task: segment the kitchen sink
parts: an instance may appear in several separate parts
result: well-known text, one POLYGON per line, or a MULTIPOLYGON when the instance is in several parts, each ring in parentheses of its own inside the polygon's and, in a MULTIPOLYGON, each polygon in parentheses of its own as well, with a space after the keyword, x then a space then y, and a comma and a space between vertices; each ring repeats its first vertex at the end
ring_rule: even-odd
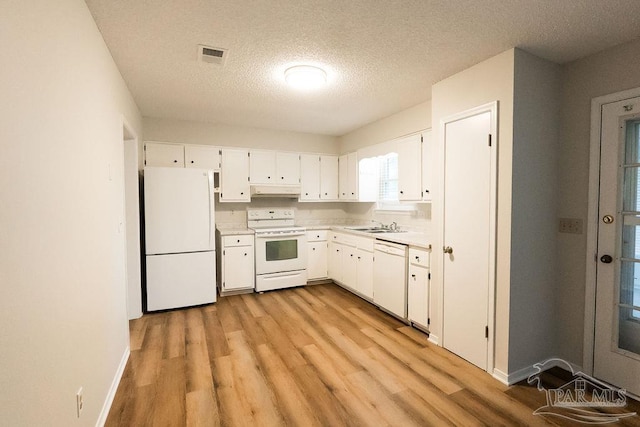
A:
POLYGON ((386 228, 380 227, 372 227, 365 226, 361 227, 347 227, 347 229, 355 231, 359 231, 361 232, 378 234, 379 233, 394 233, 403 232, 405 231, 398 230, 394 230, 386 228))

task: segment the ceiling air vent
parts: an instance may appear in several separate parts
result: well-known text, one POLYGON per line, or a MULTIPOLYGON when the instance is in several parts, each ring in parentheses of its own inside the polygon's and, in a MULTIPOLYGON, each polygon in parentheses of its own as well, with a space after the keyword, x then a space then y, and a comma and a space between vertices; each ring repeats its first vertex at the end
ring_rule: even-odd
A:
POLYGON ((228 50, 226 49, 210 47, 202 45, 198 45, 198 60, 201 62, 216 64, 220 65, 224 65, 226 58, 228 54, 228 50))

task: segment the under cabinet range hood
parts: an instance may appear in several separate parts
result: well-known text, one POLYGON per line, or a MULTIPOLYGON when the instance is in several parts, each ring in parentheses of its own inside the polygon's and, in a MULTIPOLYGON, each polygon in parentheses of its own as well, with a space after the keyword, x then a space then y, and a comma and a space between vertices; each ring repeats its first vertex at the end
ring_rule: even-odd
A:
POLYGON ((271 185, 267 184, 261 185, 254 185, 256 184, 250 186, 250 191, 251 197, 269 197, 292 198, 298 198, 301 193, 301 189, 300 185, 271 185))

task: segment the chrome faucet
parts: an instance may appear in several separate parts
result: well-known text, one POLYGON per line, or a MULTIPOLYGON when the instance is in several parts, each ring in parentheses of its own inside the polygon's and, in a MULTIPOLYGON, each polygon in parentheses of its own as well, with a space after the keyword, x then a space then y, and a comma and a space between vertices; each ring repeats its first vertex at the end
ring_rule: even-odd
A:
POLYGON ((396 222, 395 221, 393 222, 387 227, 389 230, 396 231, 398 230, 398 226, 396 222))

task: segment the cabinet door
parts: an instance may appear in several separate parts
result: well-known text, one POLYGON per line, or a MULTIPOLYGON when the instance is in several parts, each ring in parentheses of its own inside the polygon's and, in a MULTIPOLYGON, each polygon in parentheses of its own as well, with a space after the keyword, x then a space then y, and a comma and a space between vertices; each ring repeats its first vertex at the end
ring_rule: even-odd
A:
POLYGON ((347 154, 339 156, 339 169, 338 173, 339 191, 339 199, 344 200, 349 200, 349 186, 348 163, 348 156, 347 154))
POLYGON ((421 188, 422 184, 421 179, 421 161, 422 157, 421 148, 421 140, 420 135, 414 135, 401 140, 397 142, 398 160, 398 199, 402 201, 417 201, 422 199, 422 195, 421 188))
POLYGON ((276 158, 277 170, 276 183, 290 185, 300 183, 300 155, 297 153, 277 153, 276 158))
POLYGON ((328 260, 328 274, 331 279, 337 282, 342 283, 343 279, 342 259, 343 249, 343 245, 333 242, 329 242, 328 251, 329 249, 328 260))
POLYGON ((276 168, 276 151, 250 150, 250 180, 252 184, 269 184, 278 183, 278 180, 276 168))
POLYGON ((254 288, 254 250, 253 246, 239 246, 235 247, 225 247, 223 257, 223 282, 222 289, 225 291, 240 289, 254 288))
POLYGON ((249 159, 247 150, 239 149, 222 149, 222 160, 220 182, 221 186, 220 195, 220 202, 250 202, 249 183, 248 179, 249 173, 249 159))
POLYGON ((320 156, 316 155, 309 155, 303 154, 300 159, 301 165, 301 192, 300 201, 320 200, 320 156))
POLYGON ((431 130, 429 130, 422 133, 422 159, 421 163, 422 169, 422 200, 427 201, 432 201, 433 181, 433 169, 432 165, 434 164, 432 134, 431 130))
POLYGON ((145 166, 164 167, 175 167, 184 168, 184 146, 180 144, 157 143, 147 142, 145 144, 145 166))
POLYGON ((308 262, 307 271, 309 280, 322 279, 327 277, 328 255, 328 245, 326 241, 320 241, 318 242, 314 242, 308 243, 308 262))
POLYGON ((358 161, 357 152, 347 154, 347 200, 358 200, 358 161))
POLYGON ((410 263, 408 278, 408 319, 424 327, 428 327, 429 288, 428 269, 410 263))
POLYGON ((320 157, 320 198, 323 200, 338 200, 339 175, 338 157, 336 156, 324 155, 320 157))
POLYGON ((220 171, 220 148, 211 146, 186 145, 184 146, 185 154, 185 167, 190 168, 211 169, 209 170, 220 171))
POLYGON ((342 284, 351 289, 357 290, 357 260, 356 247, 345 246, 342 255, 342 267, 343 271, 342 280, 342 284))
POLYGON ((357 252, 357 291, 364 296, 371 299, 373 298, 373 253, 358 249, 357 252))

